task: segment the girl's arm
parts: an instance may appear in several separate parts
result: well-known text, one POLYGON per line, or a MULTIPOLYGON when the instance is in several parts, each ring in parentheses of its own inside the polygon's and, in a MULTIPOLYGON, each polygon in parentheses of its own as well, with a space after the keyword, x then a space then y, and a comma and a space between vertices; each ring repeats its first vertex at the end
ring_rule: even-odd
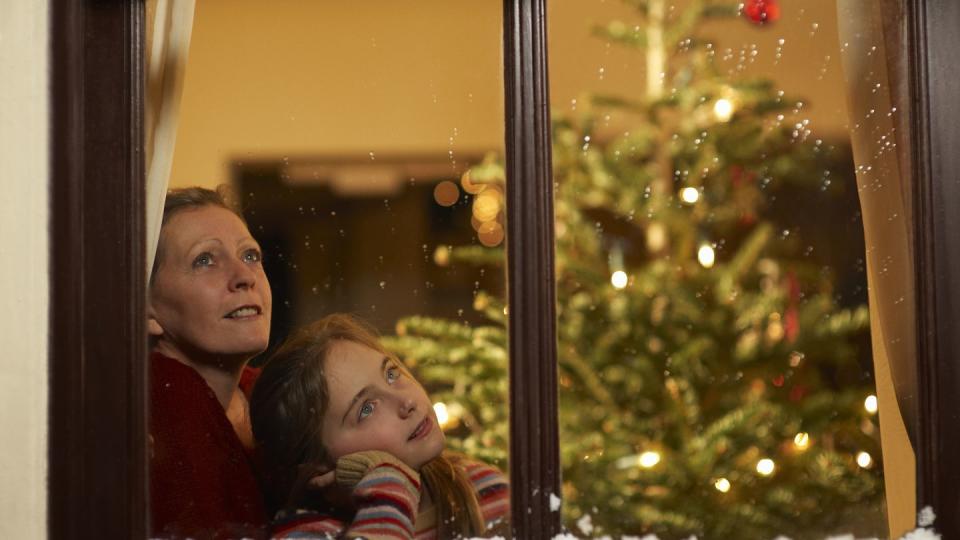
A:
POLYGON ((313 513, 304 513, 291 516, 275 528, 273 537, 286 539, 323 537, 352 539, 359 538, 370 540, 410 540, 414 539, 415 521, 420 499, 420 475, 388 453, 379 451, 364 451, 342 457, 337 461, 336 481, 339 486, 349 491, 356 512, 351 523, 346 523, 328 515, 313 513))
POLYGON ((467 475, 475 490, 482 517, 487 529, 487 535, 494 533, 508 537, 510 512, 510 493, 508 479, 498 468, 483 462, 473 460, 468 458, 463 460, 458 464, 467 475))
POLYGON ((419 474, 390 454, 382 451, 364 451, 342 457, 338 460, 336 474, 337 483, 351 490, 354 504, 358 510, 344 537, 374 540, 413 539, 416 517, 420 500, 421 488, 419 474))

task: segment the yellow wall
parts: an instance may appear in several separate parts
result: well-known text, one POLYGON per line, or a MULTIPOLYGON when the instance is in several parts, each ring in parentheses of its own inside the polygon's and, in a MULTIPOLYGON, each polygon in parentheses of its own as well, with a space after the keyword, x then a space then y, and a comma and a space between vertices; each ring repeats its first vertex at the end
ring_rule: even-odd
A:
POLYGON ((402 3, 379 0, 356 3, 242 0, 203 0, 197 4, 171 184, 214 184, 228 180, 224 164, 232 159, 325 154, 382 155, 404 152, 468 152, 502 145, 502 85, 500 75, 500 2, 468 0, 434 0, 402 3))
POLYGON ((0 538, 44 538, 46 534, 47 415, 48 217, 48 3, 44 0, 35 0, 28 2, 0 2, 0 170, 0 259, 0 342, 4 345, 0 359, 0 433, 4 442, 0 447, 0 538))
MULTIPOLYGON (((294 0, 201 0, 197 5, 172 175, 172 185, 213 185, 230 180, 226 164, 233 160, 306 156, 359 155, 472 153, 503 147, 501 2, 492 0, 419 0, 415 2, 368 0, 360 4, 344 2, 309 2, 294 0)), ((742 74, 773 76, 789 93, 809 99, 808 115, 817 134, 834 135, 844 132, 846 114, 838 53, 835 6, 832 0, 782 3, 783 17, 777 24, 760 28, 738 19, 708 28, 724 48, 733 48, 733 59, 719 62, 726 69, 737 69, 740 50, 756 44, 758 55, 744 64, 742 74), (785 39, 780 62, 775 56, 780 38, 785 39)), ((615 0, 549 1, 551 90, 554 112, 564 112, 586 90, 620 93, 643 89, 643 59, 590 36, 590 26, 630 12, 615 0)))

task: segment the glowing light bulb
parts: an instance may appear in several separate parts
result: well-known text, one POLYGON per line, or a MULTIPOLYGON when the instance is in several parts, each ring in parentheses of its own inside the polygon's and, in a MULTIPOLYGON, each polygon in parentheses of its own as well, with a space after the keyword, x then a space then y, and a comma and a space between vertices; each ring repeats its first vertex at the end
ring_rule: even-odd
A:
POLYGON ((711 268, 715 262, 715 253, 713 248, 709 244, 703 243, 698 250, 697 257, 700 264, 705 268, 711 268))
POLYGON ((442 428, 446 427, 450 419, 446 404, 442 402, 438 402, 433 405, 434 411, 436 415, 439 426, 442 428))
POLYGON ((864 401, 864 407, 869 414, 875 414, 878 410, 878 401, 876 395, 868 395, 864 401))
POLYGON ((626 273, 621 270, 616 270, 611 276, 611 283, 615 289, 622 289, 626 287, 628 283, 628 277, 626 273))
POLYGON ((715 102, 713 110, 714 114, 718 121, 723 122, 729 121, 734 111, 734 106, 731 100, 720 98, 715 102))
POLYGON ((801 450, 804 450, 809 447, 810 441, 809 434, 805 432, 797 433, 794 439, 794 443, 797 448, 801 450))
POLYGON ((651 468, 658 464, 661 460, 660 454, 654 451, 646 451, 639 455, 638 463, 641 467, 646 468, 651 468))
POLYGON ((862 468, 869 468, 873 465, 873 460, 870 454, 864 451, 862 451, 857 454, 856 459, 857 464, 862 468))
POLYGON ((688 204, 692 204, 696 203, 699 199, 700 195, 699 190, 693 187, 684 187, 680 192, 680 196, 682 201, 688 204))
POLYGON ((731 488, 731 484, 728 479, 724 478, 720 478, 715 481, 714 486, 717 490, 723 493, 727 493, 731 488))
POLYGON ((769 476, 774 472, 775 468, 775 464, 773 460, 768 458, 763 458, 757 462, 756 469, 758 473, 764 476, 769 476))

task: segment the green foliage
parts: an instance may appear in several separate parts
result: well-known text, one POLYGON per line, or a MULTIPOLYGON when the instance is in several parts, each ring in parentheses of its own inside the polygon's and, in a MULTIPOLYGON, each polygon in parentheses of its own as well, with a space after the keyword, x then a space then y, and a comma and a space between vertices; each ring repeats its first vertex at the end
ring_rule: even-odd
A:
MULTIPOLYGON (((830 510, 854 506, 877 510, 882 490, 879 462, 870 469, 859 468, 854 457, 861 450, 880 457, 874 424, 861 405, 873 386, 863 375, 856 356, 870 320, 865 306, 839 307, 829 277, 798 251, 797 235, 780 229, 770 196, 786 188, 817 192, 830 151, 800 126, 783 122, 792 104, 766 80, 731 80, 716 74, 711 41, 697 32, 703 19, 737 15, 731 3, 697 1, 664 25, 669 70, 662 96, 597 96, 574 116, 556 117, 553 128, 561 438, 564 519, 569 526, 588 513, 598 534, 658 533, 663 538, 769 538, 783 533, 795 538, 815 537, 835 527, 830 510), (605 113, 629 119, 631 128, 613 136, 596 128, 605 113), (727 100, 734 109, 728 120, 713 112, 719 98, 727 100), (776 462, 773 475, 758 474, 757 462, 764 457, 776 462), (621 289, 611 284, 611 272, 624 270, 629 280, 621 289), (694 188, 699 198, 690 204, 677 197, 682 188, 694 188), (649 468, 640 464, 644 452, 656 452, 661 460, 649 468), (714 252, 713 265, 697 260, 700 249, 714 252), (801 449, 793 440, 805 432, 809 446, 801 449), (730 484, 726 493, 717 487, 721 478, 730 484)), ((473 304, 490 322, 480 326, 414 316, 402 321, 388 344, 409 360, 440 401, 460 407, 461 424, 451 432, 453 447, 505 466, 508 448, 506 319, 504 301, 479 292, 473 304)), ((593 32, 642 53, 650 46, 644 24, 649 2, 635 1, 640 25, 616 21, 593 32)), ((488 248, 454 247, 448 260, 491 265, 502 260, 488 248)), ((503 167, 489 160, 469 173, 475 185, 503 183, 503 167)))

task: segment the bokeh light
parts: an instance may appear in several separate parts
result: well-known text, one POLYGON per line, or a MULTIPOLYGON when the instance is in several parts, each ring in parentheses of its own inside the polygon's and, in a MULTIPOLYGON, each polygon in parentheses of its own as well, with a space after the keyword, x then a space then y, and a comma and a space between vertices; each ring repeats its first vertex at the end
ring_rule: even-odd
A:
POLYGON ((705 243, 700 246, 698 250, 697 257, 700 264, 705 268, 711 268, 715 262, 715 253, 713 247, 705 243))
POLYGON ((773 460, 768 458, 764 458, 757 461, 756 469, 758 473, 764 476, 769 476, 774 473, 775 468, 775 464, 773 460))
POLYGON ((458 201, 460 194, 459 188, 457 186, 454 182, 447 180, 439 183, 435 186, 433 195, 436 202, 440 205, 446 207, 452 206, 458 201))
POLYGON ((661 456, 658 452, 652 451, 646 451, 639 455, 638 463, 641 467, 646 468, 651 468, 657 465, 661 460, 661 456))
POLYGON ((436 415, 438 423, 441 428, 445 428, 449 422, 450 418, 447 408, 446 404, 442 402, 438 402, 433 405, 434 411, 436 415))
POLYGON ((871 414, 877 413, 878 409, 878 398, 874 395, 868 395, 864 401, 864 407, 867 412, 871 414))
POLYGON ((715 102, 713 110, 715 116, 718 121, 723 122, 729 121, 733 114, 734 110, 733 102, 724 98, 720 98, 715 102))

